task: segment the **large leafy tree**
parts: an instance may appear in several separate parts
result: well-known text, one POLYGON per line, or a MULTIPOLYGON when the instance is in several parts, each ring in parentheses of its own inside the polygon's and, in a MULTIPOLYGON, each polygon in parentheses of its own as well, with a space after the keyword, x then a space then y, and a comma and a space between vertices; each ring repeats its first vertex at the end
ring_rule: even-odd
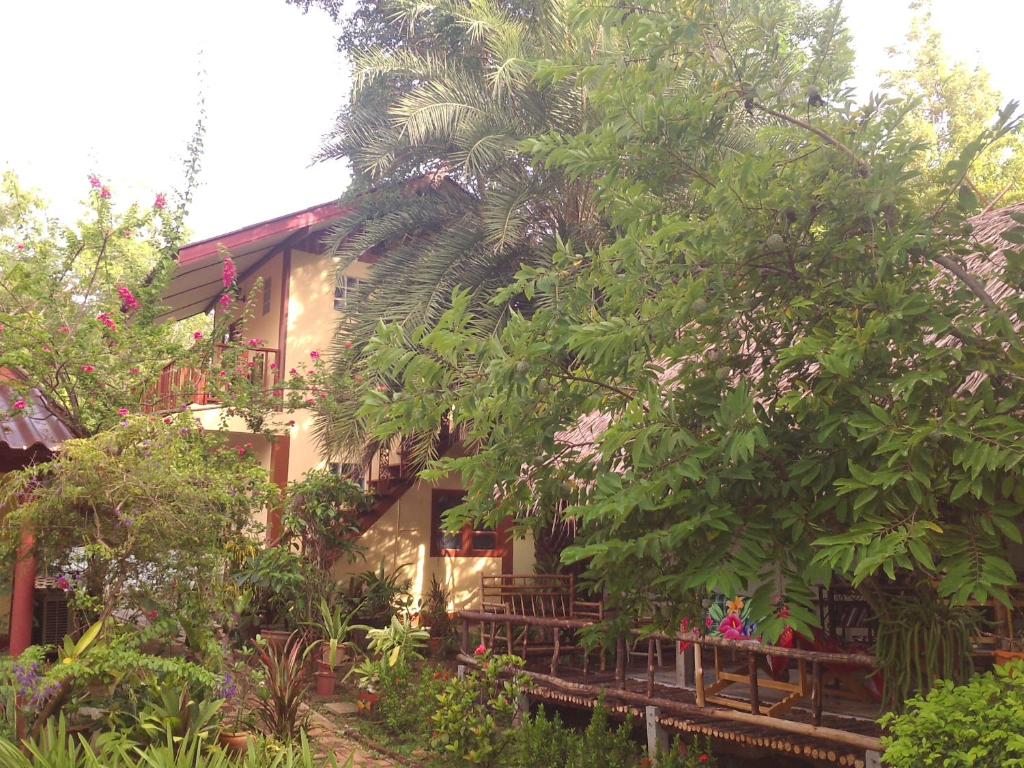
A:
MULTIPOLYGON (((849 58, 836 9, 810 14, 784 3, 651 0, 626 9, 582 2, 574 16, 583 36, 603 42, 584 63, 564 58, 538 66, 539 77, 574 74, 596 115, 588 131, 550 131, 531 142, 534 164, 594 186, 601 215, 611 226, 605 243, 560 240, 550 266, 525 266, 495 303, 525 295, 535 311, 514 316, 497 335, 478 320, 470 294, 461 292, 438 323, 410 332, 400 323, 384 325, 368 349, 375 383, 360 413, 377 437, 426 433, 449 411, 477 449, 467 456, 434 461, 426 475, 461 469, 470 493, 450 521, 514 517, 526 526, 558 510, 577 524, 577 541, 562 557, 584 563, 595 586, 627 613, 655 606, 686 606, 700 591, 747 592, 769 638, 787 621, 806 633, 816 621, 811 590, 838 577, 853 583, 878 608, 894 580, 934 585, 945 602, 1002 599, 1016 577, 1007 559, 1007 543, 1021 540, 1020 508, 1024 493, 1021 388, 1024 348, 1011 318, 1022 310, 1020 259, 973 259, 990 270, 987 282, 972 275, 963 256, 984 247, 971 239, 978 201, 966 182, 979 156, 1019 128, 1011 104, 938 173, 921 176, 921 158, 929 152, 912 126, 913 103, 877 98, 858 106, 841 87, 849 58), (997 302, 985 286, 1009 285, 997 302)), ((1000 222, 1008 243, 1023 240, 1015 218, 1000 222)))

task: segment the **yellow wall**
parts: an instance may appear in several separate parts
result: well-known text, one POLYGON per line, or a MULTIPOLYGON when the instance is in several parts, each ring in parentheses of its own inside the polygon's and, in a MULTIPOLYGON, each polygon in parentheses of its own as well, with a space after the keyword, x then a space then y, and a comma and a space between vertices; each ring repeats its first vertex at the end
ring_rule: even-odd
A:
MULTIPOLYGON (((478 605, 480 575, 496 575, 501 573, 501 558, 430 558, 431 488, 461 489, 458 476, 432 485, 421 481, 412 486, 360 539, 366 558, 336 566, 335 575, 339 578, 371 568, 376 570, 382 561, 389 572, 400 565, 413 583, 413 598, 418 602, 429 587, 432 574, 445 583, 452 594, 454 611, 478 605)), ((292 249, 287 320, 287 340, 282 369, 285 373, 311 365, 311 352, 316 351, 326 360, 341 313, 334 309, 335 264, 329 257, 292 249)), ((242 289, 250 294, 255 314, 243 333, 243 338, 263 338, 267 347, 278 347, 279 305, 283 259, 277 256, 243 283, 242 289), (264 317, 261 313, 261 297, 253 287, 258 276, 270 276, 274 300, 272 311, 264 317)), ((301 479, 308 470, 325 465, 314 436, 314 415, 305 409, 273 418, 290 436, 288 481, 301 479)), ((531 540, 516 540, 513 551, 513 568, 516 573, 532 573, 534 560, 531 540)), ((218 429, 218 408, 195 412, 207 428, 218 429)), ((368 278, 370 266, 359 261, 347 267, 344 274, 361 279, 368 278)), ((227 424, 233 444, 250 440, 235 433, 245 429, 237 418, 227 424)), ((264 466, 269 468, 269 447, 260 439, 255 443, 264 466)))

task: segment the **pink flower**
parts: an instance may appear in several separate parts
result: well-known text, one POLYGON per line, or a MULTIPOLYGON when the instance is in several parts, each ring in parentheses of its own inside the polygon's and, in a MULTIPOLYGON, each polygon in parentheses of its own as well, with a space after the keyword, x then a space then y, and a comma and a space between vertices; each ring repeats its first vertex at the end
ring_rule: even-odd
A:
POLYGON ((353 345, 352 341, 348 341, 344 343, 344 349, 349 350, 347 349, 352 349, 353 345))
POLYGON ((20 251, 24 251, 26 247, 24 243, 19 243, 16 248, 20 251))
POLYGON ((223 294, 220 299, 219 302, 222 307, 226 309, 230 307, 232 303, 232 298, 230 294, 223 294))
POLYGON ((130 229, 125 229, 123 232, 123 236, 126 238, 130 239, 134 236, 134 232, 130 229))
POLYGON ((220 371, 219 370, 218 376, 223 378, 224 377, 228 376, 227 375, 226 371, 222 371, 224 370, 220 371))
POLYGON ((271 371, 277 370, 278 366, 277 363, 271 363, 269 367, 271 371))
POLYGON ((474 652, 474 656, 484 656, 487 652, 487 647, 482 643, 478 645, 474 652))
POLYGON ((224 288, 229 288, 234 284, 237 277, 237 269, 230 255, 225 255, 222 274, 223 284, 224 288))
POLYGON ((310 358, 314 361, 318 361, 320 358, 320 354, 318 351, 314 350, 310 352, 310 358))
POLYGON ((203 339, 203 333, 199 331, 195 331, 197 332, 194 332, 193 337, 196 341, 199 341, 203 339))
POLYGON ((62 575, 56 581, 56 586, 60 589, 65 592, 69 591, 71 587, 70 582, 67 577, 62 575))
POLYGON ((109 199, 111 196, 110 190, 106 186, 102 186, 100 190, 100 195, 101 199, 109 199))
POLYGON ((305 404, 310 406, 315 405, 316 401, 316 399, 311 397, 309 397, 305 399, 305 404))
POLYGON ((154 609, 146 613, 146 616, 149 621, 155 621, 158 617, 158 611, 154 609))
POLYGON ((99 189, 103 186, 100 180, 95 174, 90 174, 88 178, 90 185, 92 189, 99 189))
POLYGON ((168 416, 163 418, 163 422, 164 424, 171 425, 173 422, 173 418, 172 418, 168 416))
POLYGON ((299 374, 297 370, 297 369, 293 367, 289 371, 289 375, 294 376, 300 375, 299 374))
POLYGON ((157 210, 163 210, 166 205, 166 197, 162 192, 156 195, 153 205, 153 208, 157 210))
POLYGON ((247 451, 246 447, 244 446, 238 446, 236 450, 239 457, 244 457, 247 451))
POLYGON ((121 417, 125 417, 129 415, 129 409, 124 407, 122 407, 118 409, 118 415, 121 417))
POLYGON ((262 345, 263 339, 256 338, 252 338, 248 340, 247 344, 252 347, 257 347, 262 345))
POLYGON ((714 625, 713 619, 710 616, 706 617, 705 622, 706 628, 711 629, 714 625))
POLYGON ((109 329, 115 331, 117 330, 116 322, 112 319, 109 313, 103 312, 98 315, 96 319, 105 326, 109 329))
POLYGON ((22 398, 19 397, 13 404, 14 409, 19 410, 26 410, 26 401, 22 398))
POLYGON ((742 619, 738 615, 732 614, 728 614, 720 623, 717 630, 722 634, 724 638, 732 640, 740 640, 744 639, 744 624, 742 619))
POLYGON ((87 374, 91 374, 95 372, 95 366, 88 364, 81 366, 81 371, 87 374))
POLYGON ((130 289, 126 287, 122 286, 117 288, 118 293, 122 300, 122 311, 128 312, 140 309, 141 305, 130 289))
POLYGON ((58 329, 60 333, 69 334, 71 333, 71 331, 70 327, 66 325, 63 325, 58 329))
POLYGON ((138 375, 141 373, 141 369, 138 367, 133 367, 129 370, 130 375, 138 375))

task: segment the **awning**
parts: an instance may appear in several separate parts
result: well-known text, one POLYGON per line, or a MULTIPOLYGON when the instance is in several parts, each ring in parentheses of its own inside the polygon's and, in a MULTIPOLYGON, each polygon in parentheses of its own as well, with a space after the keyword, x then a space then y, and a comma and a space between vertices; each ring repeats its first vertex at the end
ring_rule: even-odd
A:
POLYGON ((174 274, 164 293, 162 302, 165 309, 159 317, 163 320, 179 320, 209 311, 222 291, 223 255, 225 251, 231 256, 237 268, 240 282, 250 272, 286 248, 326 228, 348 211, 334 202, 318 205, 185 246, 179 252, 174 274))
MULTIPOLYGON (((31 389, 25 396, 24 402, 25 408, 21 410, 21 415, 8 418, 0 418, 0 471, 11 469, 49 458, 63 442, 76 437, 62 420, 48 409, 43 395, 37 389, 31 389)), ((0 367, 0 414, 15 412, 19 396, 7 382, 17 381, 21 378, 16 372, 0 367)))

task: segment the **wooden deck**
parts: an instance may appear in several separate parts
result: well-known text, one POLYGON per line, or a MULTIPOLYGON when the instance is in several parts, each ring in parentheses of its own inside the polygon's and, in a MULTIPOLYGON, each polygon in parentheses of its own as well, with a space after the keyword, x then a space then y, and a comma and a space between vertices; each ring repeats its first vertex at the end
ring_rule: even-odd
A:
POLYGON ((632 715, 665 730, 708 737, 765 753, 776 753, 818 761, 823 765, 872 766, 881 752, 877 704, 859 699, 841 684, 843 677, 871 675, 876 660, 869 656, 781 648, 748 641, 735 641, 689 635, 672 637, 653 635, 638 628, 628 637, 620 638, 613 653, 613 670, 596 650, 586 654, 578 641, 580 631, 597 623, 594 619, 469 611, 461 614, 462 629, 460 662, 471 666, 479 661, 469 653, 482 638, 497 653, 512 652, 526 659, 525 673, 532 679, 531 697, 564 707, 593 708, 602 697, 613 712, 632 715), (769 676, 765 662, 768 657, 788 659, 788 674, 769 676), (678 651, 680 641, 693 644, 687 654, 678 651), (641 666, 630 662, 636 656, 646 661, 641 666), (659 643, 663 665, 658 667, 659 643))

